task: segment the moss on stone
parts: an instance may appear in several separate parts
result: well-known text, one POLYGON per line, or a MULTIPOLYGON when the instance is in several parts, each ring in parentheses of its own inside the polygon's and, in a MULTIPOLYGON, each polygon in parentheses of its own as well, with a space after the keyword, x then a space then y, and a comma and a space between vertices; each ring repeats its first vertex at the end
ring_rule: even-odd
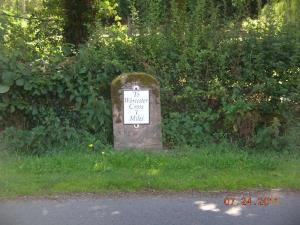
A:
POLYGON ((143 87, 147 88, 147 87, 151 88, 153 94, 157 97, 159 97, 160 92, 159 83, 154 77, 145 73, 137 72, 133 73, 131 73, 123 74, 117 77, 112 81, 111 90, 111 96, 113 105, 116 105, 119 110, 121 109, 121 96, 122 92, 120 91, 124 85, 128 83, 132 83, 132 84, 136 83, 143 87))

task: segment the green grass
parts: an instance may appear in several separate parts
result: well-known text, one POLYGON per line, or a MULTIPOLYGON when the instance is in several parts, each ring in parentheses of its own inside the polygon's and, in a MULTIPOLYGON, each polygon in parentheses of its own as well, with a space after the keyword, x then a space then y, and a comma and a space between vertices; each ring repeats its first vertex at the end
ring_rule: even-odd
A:
POLYGON ((201 149, 186 149, 157 153, 147 153, 135 151, 119 152, 114 151, 96 152, 64 152, 39 156, 19 156, 5 155, 0 158, 0 197, 13 197, 25 195, 49 195, 59 193, 68 193, 93 192, 98 193, 120 191, 137 191, 153 189, 160 191, 174 191, 197 190, 201 191, 232 190, 239 190, 255 188, 277 188, 300 189, 300 157, 298 153, 279 153, 273 152, 263 153, 244 151, 237 149, 231 149, 225 146, 214 146, 201 149))

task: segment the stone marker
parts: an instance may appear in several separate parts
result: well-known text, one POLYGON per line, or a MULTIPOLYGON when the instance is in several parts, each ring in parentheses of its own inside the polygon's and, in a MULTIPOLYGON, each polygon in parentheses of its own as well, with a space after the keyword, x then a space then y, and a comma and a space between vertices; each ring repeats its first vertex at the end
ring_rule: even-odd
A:
POLYGON ((131 148, 138 149, 162 149, 161 134, 161 117, 160 94, 159 82, 153 77, 144 73, 131 73, 125 74, 119 76, 112 81, 111 91, 113 119, 114 143, 114 147, 117 149, 131 148))

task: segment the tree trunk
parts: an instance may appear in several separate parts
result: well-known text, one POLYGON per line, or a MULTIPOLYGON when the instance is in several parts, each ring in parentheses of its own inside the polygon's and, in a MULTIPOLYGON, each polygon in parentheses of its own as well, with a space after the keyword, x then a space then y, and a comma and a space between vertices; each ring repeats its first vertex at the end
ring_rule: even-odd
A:
POLYGON ((26 14, 26 0, 22 0, 21 4, 21 8, 22 14, 26 14))
POLYGON ((65 42, 72 44, 78 49, 79 45, 87 41, 88 37, 88 26, 94 25, 96 12, 94 5, 96 0, 64 0, 64 5, 63 5, 65 17, 64 34, 65 42))

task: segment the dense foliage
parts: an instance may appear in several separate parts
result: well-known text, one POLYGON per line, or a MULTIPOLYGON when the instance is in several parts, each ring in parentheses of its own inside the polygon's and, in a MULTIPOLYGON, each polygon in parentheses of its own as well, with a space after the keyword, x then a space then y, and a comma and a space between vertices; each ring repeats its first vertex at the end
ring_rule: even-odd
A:
POLYGON ((17 150, 35 153, 52 149, 66 141, 79 142, 97 140, 104 144, 112 143, 110 84, 115 77, 124 72, 140 71, 152 74, 159 79, 161 85, 164 144, 168 148, 184 145, 197 146, 226 140, 245 146, 257 148, 299 148, 299 129, 300 43, 300 18, 296 11, 300 8, 300 3, 296 0, 285 0, 253 5, 251 1, 235 0, 230 1, 188 0, 180 0, 161 1, 150 0, 146 1, 104 1, 100 4, 95 0, 95 20, 81 28, 85 32, 89 32, 89 39, 77 49, 69 43, 77 44, 83 42, 86 36, 78 42, 66 39, 66 27, 68 17, 59 14, 65 12, 67 7, 58 9, 48 2, 19 16, 13 10, 0 12, 0 129, 12 127, 4 132, 4 139, 13 141, 17 150))

